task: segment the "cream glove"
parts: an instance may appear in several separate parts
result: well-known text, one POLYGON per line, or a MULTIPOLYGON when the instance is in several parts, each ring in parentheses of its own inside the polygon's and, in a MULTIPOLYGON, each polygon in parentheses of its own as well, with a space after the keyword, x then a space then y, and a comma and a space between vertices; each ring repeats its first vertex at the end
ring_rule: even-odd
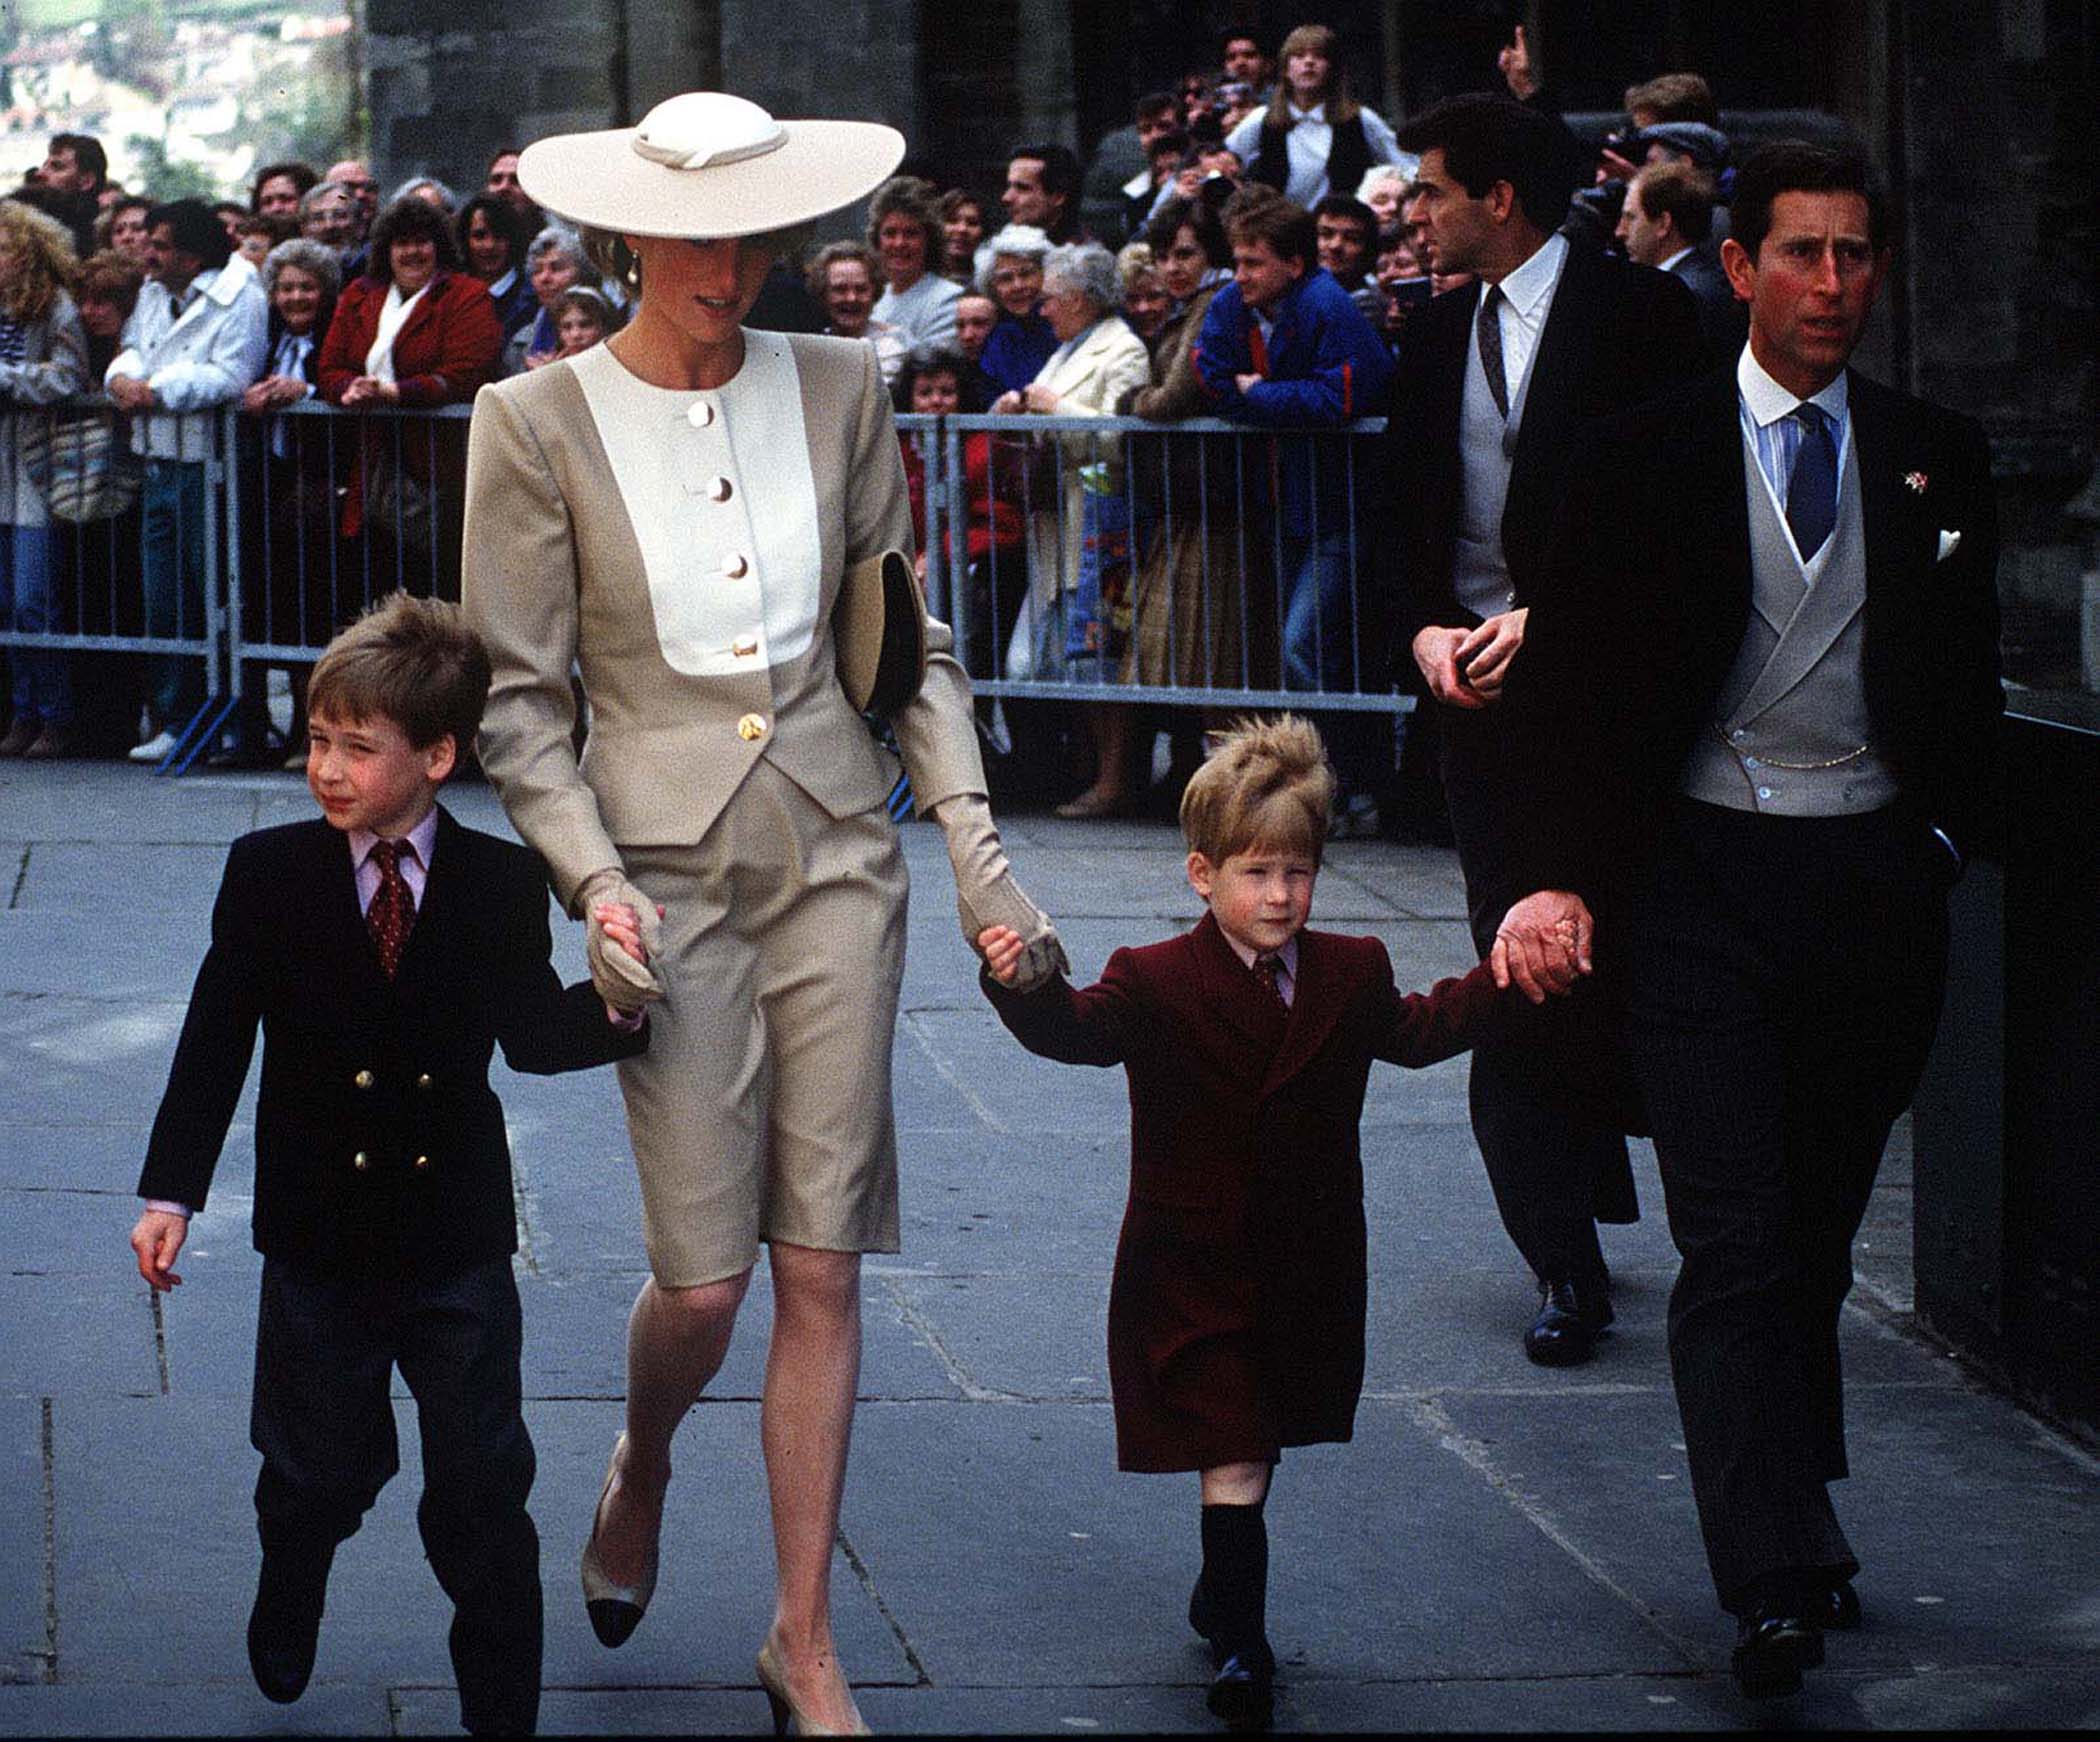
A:
POLYGON ((931 813, 944 832, 956 882, 960 920, 966 941, 976 953, 979 933, 992 926, 1007 926, 1021 936, 1024 946, 1012 987, 1023 992, 1068 969, 1067 958, 1051 922, 1024 893, 1013 876, 985 796, 966 792, 941 801, 931 813))
POLYGON ((636 913, 643 945, 653 961, 660 940, 660 919, 655 902, 625 878, 624 871, 615 865, 591 873, 578 887, 576 902, 587 922, 586 951, 593 985, 604 1002, 630 1016, 664 997, 663 987, 650 967, 634 959, 622 945, 607 936, 594 911, 600 903, 625 904, 636 913))

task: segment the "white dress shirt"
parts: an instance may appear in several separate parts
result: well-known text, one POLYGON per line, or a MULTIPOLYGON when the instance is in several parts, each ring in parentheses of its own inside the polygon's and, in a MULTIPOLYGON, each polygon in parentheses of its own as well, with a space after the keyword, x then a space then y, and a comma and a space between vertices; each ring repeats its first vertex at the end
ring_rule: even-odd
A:
MULTIPOLYGON (((1498 309, 1507 399, 1514 415, 1519 415, 1524 386, 1568 255, 1568 239, 1555 232, 1527 261, 1500 280, 1502 299, 1498 309)), ((1478 293, 1483 300, 1489 287, 1483 284, 1478 293)), ((1481 303, 1476 299, 1476 316, 1481 303)))

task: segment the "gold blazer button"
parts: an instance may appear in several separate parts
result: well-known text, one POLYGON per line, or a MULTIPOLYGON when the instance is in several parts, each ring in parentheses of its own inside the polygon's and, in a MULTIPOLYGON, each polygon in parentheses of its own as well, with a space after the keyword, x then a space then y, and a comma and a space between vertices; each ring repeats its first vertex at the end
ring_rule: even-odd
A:
POLYGON ((751 637, 744 637, 733 642, 731 651, 734 657, 741 658, 754 657, 758 651, 758 641, 751 637))
POLYGON ((360 1069, 353 1078, 354 1086, 360 1090, 370 1090, 376 1082, 375 1074, 369 1069, 360 1069))
POLYGON ((431 1165, 430 1157, 426 1154, 422 1154, 415 1157, 412 1165, 416 1171, 420 1173, 428 1171, 431 1165))
POLYGON ((732 493, 731 481, 724 476, 716 476, 710 480, 706 488, 706 493, 710 500, 719 503, 727 501, 732 493))
POLYGON ((361 1172, 369 1170, 370 1162, 367 1153, 360 1151, 354 1155, 352 1163, 354 1170, 361 1172))
POLYGON ((737 729, 739 737, 746 742, 754 741, 762 737, 767 730, 767 722, 763 717, 755 713, 747 713, 738 720, 737 729))
POLYGON ((688 409, 687 418, 690 425, 696 429, 707 427, 713 423, 716 415, 714 406, 708 401, 698 401, 688 409))
POLYGON ((732 552, 722 558, 720 566, 724 576, 731 579, 743 578, 749 571, 749 560, 741 553, 732 552))
POLYGON ((416 1083, 418 1089, 426 1092, 434 1088, 434 1081, 431 1075, 426 1072, 418 1076, 416 1083))

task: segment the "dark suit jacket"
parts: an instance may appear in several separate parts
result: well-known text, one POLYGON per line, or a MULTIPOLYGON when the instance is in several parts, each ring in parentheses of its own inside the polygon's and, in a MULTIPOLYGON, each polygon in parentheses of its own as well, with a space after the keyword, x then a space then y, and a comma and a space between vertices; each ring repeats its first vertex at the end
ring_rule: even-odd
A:
POLYGON ((141 1195, 202 1207, 261 1025, 263 1057, 255 1136, 254 1243, 260 1252, 333 1273, 410 1270, 434 1274, 510 1253, 516 1246, 510 1158, 501 1107, 486 1078, 495 1043, 514 1069, 544 1074, 598 1065, 643 1051, 648 1034, 617 1032, 588 982, 564 989, 550 967, 545 869, 526 849, 460 826, 442 811, 424 896, 395 980, 385 979, 360 908, 346 836, 321 819, 257 832, 234 842, 214 910, 211 943, 197 980, 138 1188, 141 1195))
MULTIPOLYGON (((1641 860, 1696 735, 1708 729, 1753 609, 1746 466, 1732 367, 1633 415, 1587 448, 1504 697, 1531 751, 1511 800, 1537 818, 1524 837, 1520 882, 1608 897, 1641 860)), ((1943 827, 1963 852, 1995 843, 1993 756, 2003 698, 1998 676, 1997 531, 1987 443, 1974 422, 1851 373, 1848 390, 1867 544, 1863 674, 1875 745, 1894 767, 1903 805, 1918 819, 1921 851, 1954 862, 1928 842, 1927 826, 1943 827), (1950 555, 1938 557, 1941 532, 1961 535, 1950 555)))
POLYGON ((1061 977, 1024 996, 982 979, 1001 1018, 1029 1050, 1066 1062, 1126 1066, 1131 1092, 1131 1188, 1109 1306, 1109 1356, 1121 1468, 1161 1472, 1273 1457, 1280 1446, 1350 1438, 1363 1367, 1365 1253, 1358 1123, 1372 1059, 1419 1067, 1462 1052, 1496 1019, 1501 997, 1484 967, 1422 995, 1400 995, 1382 942, 1303 931, 1291 1010, 1279 1009, 1207 915, 1191 932, 1158 945, 1116 951, 1098 984, 1077 992, 1061 977))
MULTIPOLYGON (((1512 467, 1502 528, 1505 553, 1519 604, 1526 602, 1549 545, 1568 467, 1590 425, 1653 397, 1697 371, 1700 353, 1696 308, 1689 292, 1671 277, 1573 244, 1540 339, 1512 467)), ((1451 588, 1452 557, 1463 504, 1463 470, 1459 436, 1464 380, 1474 336, 1478 291, 1469 287, 1440 296, 1411 318, 1393 387, 1379 479, 1394 537, 1380 542, 1386 597, 1398 601, 1395 665, 1408 687, 1419 686, 1410 651, 1417 631, 1429 625, 1470 626, 1479 620, 1459 606, 1451 588)))
POLYGON ((1699 245, 1667 270, 1691 291, 1697 303, 1702 344, 1707 365, 1735 364, 1747 337, 1748 306, 1736 296, 1711 242, 1699 245))

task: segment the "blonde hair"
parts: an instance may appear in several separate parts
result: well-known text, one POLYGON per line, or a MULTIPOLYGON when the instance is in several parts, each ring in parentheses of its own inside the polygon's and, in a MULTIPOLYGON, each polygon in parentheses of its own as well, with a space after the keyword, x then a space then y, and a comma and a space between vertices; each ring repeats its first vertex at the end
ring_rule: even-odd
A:
POLYGON ((1308 719, 1288 713, 1270 720, 1243 718, 1212 737, 1213 753, 1187 784, 1180 807, 1180 822, 1187 845, 1216 867, 1235 855, 1259 847, 1303 855, 1320 864, 1336 785, 1319 732, 1308 719))
POLYGON ((395 592, 380 600, 330 642, 308 680, 308 714, 354 724, 382 718, 398 726, 417 749, 427 748, 449 733, 461 755, 468 751, 481 720, 491 682, 488 652, 457 604, 395 592))
POLYGON ((1333 128, 1359 114, 1361 108, 1348 89, 1347 77, 1340 58, 1340 42, 1337 33, 1326 24, 1310 23, 1297 26, 1285 37, 1275 61, 1276 77, 1267 118, 1286 132, 1294 123, 1291 108, 1291 93, 1287 75, 1289 57, 1296 52, 1320 52, 1328 62, 1328 79, 1323 95, 1326 122, 1333 128))
POLYGON ((0 291, 0 310, 10 319, 25 326, 48 318, 61 292, 71 289, 79 270, 71 236, 56 220, 23 202, 0 199, 0 235, 16 254, 16 270, 9 284, 0 291))

